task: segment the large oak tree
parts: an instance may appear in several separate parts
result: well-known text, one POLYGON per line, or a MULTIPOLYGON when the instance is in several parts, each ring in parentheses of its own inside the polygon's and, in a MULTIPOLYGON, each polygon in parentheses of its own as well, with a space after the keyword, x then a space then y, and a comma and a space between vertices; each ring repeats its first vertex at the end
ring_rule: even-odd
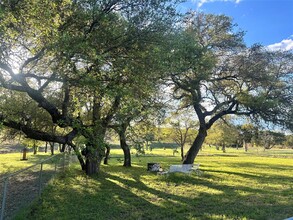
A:
POLYGON ((170 60, 172 61, 171 76, 173 83, 173 96, 181 102, 182 107, 192 107, 198 117, 199 125, 198 133, 190 149, 187 153, 183 163, 188 164, 193 163, 207 135, 207 132, 215 122, 226 115, 234 115, 252 117, 256 120, 261 120, 274 123, 292 130, 293 128, 293 75, 293 54, 289 51, 271 51, 259 45, 254 45, 250 47, 246 47, 243 42, 243 32, 237 30, 235 25, 233 25, 231 18, 223 15, 215 15, 199 13, 190 13, 184 20, 184 28, 179 31, 170 54, 170 60))
POLYGON ((139 87, 154 74, 159 73, 160 63, 151 61, 159 57, 153 55, 159 52, 158 46, 163 42, 163 37, 171 28, 175 15, 174 2, 164 0, 154 1, 147 1, 109 0, 105 1, 89 0, 72 1, 68 0, 59 1, 43 0, 7 1, 0 2, 0 40, 1 44, 0 53, 0 67, 1 105, 0 119, 5 126, 20 130, 29 138, 45 141, 67 144, 73 148, 78 156, 82 168, 89 174, 98 172, 100 163, 104 154, 104 140, 106 131, 121 103, 123 97, 133 85, 139 87), (84 151, 85 161, 73 141, 79 136, 83 136, 87 142, 84 151), (23 101, 29 103, 30 107, 19 110, 9 107, 8 101, 18 100, 18 104, 24 106, 23 101), (59 133, 52 132, 45 128, 49 126, 58 126, 59 133), (48 126, 39 126, 45 118, 48 126))

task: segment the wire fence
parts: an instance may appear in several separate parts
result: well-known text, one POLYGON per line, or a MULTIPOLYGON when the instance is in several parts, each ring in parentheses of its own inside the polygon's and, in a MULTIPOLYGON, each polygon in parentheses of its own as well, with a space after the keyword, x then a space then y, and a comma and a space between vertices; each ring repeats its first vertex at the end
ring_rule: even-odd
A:
POLYGON ((34 200, 39 197, 41 193, 44 188, 49 182, 58 172, 63 171, 72 163, 74 155, 71 155, 67 153, 62 153, 64 154, 55 155, 36 164, 29 167, 10 174, 2 177, 0 177, 0 220, 7 220, 12 219, 19 210, 24 208, 30 204, 34 200))

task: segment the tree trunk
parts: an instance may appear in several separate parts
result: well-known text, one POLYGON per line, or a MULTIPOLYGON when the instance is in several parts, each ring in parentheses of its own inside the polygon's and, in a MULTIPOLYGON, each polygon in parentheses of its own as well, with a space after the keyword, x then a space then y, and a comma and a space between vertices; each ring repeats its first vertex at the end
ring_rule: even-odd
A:
POLYGON ((187 153, 183 161, 183 164, 193 164, 195 159, 207 135, 207 130, 203 128, 200 128, 196 137, 191 147, 187 153))
POLYGON ((23 152, 23 156, 21 160, 27 160, 27 149, 25 146, 22 151, 23 152))
POLYGON ((81 166, 82 170, 86 170, 86 166, 83 158, 80 152, 76 146, 72 143, 69 144, 69 145, 74 151, 78 159, 81 166))
POLYGON ((99 169, 98 165, 99 166, 98 160, 89 158, 87 158, 86 161, 86 168, 85 170, 87 175, 92 175, 98 173, 99 169))
POLYGON ((34 144, 33 147, 33 154, 36 155, 37 153, 37 148, 38 148, 36 144, 34 144))
POLYGON ((244 140, 243 144, 244 146, 245 152, 249 151, 248 150, 248 145, 246 141, 244 140))
POLYGON ((50 144, 51 155, 54 155, 54 145, 56 145, 52 142, 49 142, 50 144))
POLYGON ((85 170, 87 175, 91 175, 96 174, 98 173, 100 169, 100 165, 103 157, 101 153, 100 154, 98 149, 94 149, 90 148, 91 149, 87 149, 86 155, 86 159, 85 170))
POLYGON ((223 153, 226 153, 226 147, 224 143, 223 142, 222 149, 223 153))
MULTIPOLYGON (((66 144, 62 144, 62 147, 60 148, 60 152, 65 152, 66 146, 66 144)), ((59 144, 59 146, 60 146, 60 145, 59 144)))
POLYGON ((46 142, 45 149, 45 153, 47 153, 48 146, 48 142, 46 142))
POLYGON ((125 130, 124 132, 122 131, 123 132, 119 132, 120 144, 121 147, 123 151, 124 155, 124 162, 123 166, 127 167, 131 167, 131 156, 129 147, 126 142, 125 130))
POLYGON ((181 148, 181 159, 183 162, 184 158, 184 145, 182 143, 181 148))
POLYGON ((104 163, 106 165, 108 165, 108 163, 110 152, 110 147, 107 143, 105 146, 106 150, 105 154, 104 163))

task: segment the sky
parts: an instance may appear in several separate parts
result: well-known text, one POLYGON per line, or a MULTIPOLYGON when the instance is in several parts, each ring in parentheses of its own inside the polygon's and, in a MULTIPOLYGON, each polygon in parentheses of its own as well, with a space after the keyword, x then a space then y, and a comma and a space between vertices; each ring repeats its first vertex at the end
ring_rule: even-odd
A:
POLYGON ((234 23, 237 23, 239 28, 245 32, 244 40, 247 45, 250 46, 255 43, 259 43, 273 50, 281 49, 284 50, 293 50, 293 0, 188 0, 188 1, 180 5, 181 11, 196 10, 207 13, 220 14, 224 14, 233 18, 234 23))

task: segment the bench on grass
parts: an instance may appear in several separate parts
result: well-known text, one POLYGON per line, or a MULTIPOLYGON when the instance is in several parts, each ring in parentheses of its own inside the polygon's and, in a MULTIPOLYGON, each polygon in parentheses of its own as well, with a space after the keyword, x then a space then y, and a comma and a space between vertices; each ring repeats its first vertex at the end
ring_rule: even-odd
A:
POLYGON ((168 171, 162 172, 159 174, 167 174, 177 172, 185 173, 189 174, 193 171, 197 171, 199 168, 199 164, 182 164, 180 165, 171 165, 168 171))

